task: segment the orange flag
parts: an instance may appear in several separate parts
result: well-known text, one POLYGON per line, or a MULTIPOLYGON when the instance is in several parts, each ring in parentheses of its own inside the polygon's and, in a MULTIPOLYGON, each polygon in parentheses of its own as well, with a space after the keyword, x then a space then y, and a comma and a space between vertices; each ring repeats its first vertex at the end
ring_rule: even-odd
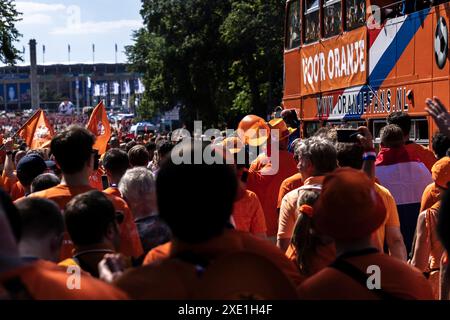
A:
POLYGON ((107 146, 111 136, 111 129, 110 125, 103 102, 101 101, 95 108, 92 113, 86 128, 93 133, 96 137, 96 141, 93 148, 99 151, 100 156, 106 152, 107 146))
POLYGON ((21 137, 32 150, 42 148, 48 145, 51 141, 55 133, 53 128, 42 109, 39 109, 19 130, 16 134, 21 137))

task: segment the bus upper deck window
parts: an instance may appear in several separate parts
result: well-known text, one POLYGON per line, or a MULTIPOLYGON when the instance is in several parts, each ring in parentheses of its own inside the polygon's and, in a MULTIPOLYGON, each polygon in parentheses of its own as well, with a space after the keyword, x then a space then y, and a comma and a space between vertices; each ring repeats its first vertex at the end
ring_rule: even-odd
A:
POLYGON ((365 0, 346 0, 346 23, 347 21, 346 30, 352 30, 356 28, 360 27, 364 25, 366 21, 366 5, 365 0))
POLYGON ((305 0, 305 24, 304 29, 305 34, 304 38, 306 43, 310 43, 319 40, 320 36, 319 9, 319 0, 305 0))
POLYGON ((286 49, 292 49, 300 46, 300 36, 301 32, 300 21, 300 0, 296 0, 289 3, 288 11, 287 32, 287 38, 286 49))
POLYGON ((341 14, 341 0, 329 0, 325 2, 324 9, 324 37, 329 37, 337 35, 341 32, 342 15, 341 14))

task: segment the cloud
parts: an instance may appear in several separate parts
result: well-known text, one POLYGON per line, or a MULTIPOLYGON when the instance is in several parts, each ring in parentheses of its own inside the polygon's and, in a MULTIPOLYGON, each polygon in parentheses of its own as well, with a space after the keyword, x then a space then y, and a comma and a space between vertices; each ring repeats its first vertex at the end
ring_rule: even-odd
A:
POLYGON ((56 35, 74 35, 97 34, 103 34, 108 33, 114 30, 123 29, 135 29, 139 28, 143 26, 142 20, 118 20, 116 21, 110 21, 88 22, 82 22, 75 24, 71 24, 64 27, 59 27, 52 30, 49 34, 56 35))
POLYGON ((31 14, 29 15, 24 15, 22 20, 17 24, 22 25, 48 25, 52 24, 53 20, 53 19, 50 15, 42 14, 31 14))
POLYGON ((26 1, 17 1, 16 4, 16 9, 24 14, 45 13, 62 11, 66 10, 66 6, 62 4, 48 4, 36 2, 26 1))

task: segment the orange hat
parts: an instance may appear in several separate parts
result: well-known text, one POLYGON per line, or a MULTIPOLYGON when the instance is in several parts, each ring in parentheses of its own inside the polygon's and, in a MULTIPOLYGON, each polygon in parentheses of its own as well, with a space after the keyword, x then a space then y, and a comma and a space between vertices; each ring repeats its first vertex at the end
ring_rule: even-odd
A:
POLYGON ((255 115, 248 115, 243 118, 239 124, 238 129, 238 134, 241 140, 246 144, 253 146, 260 146, 266 142, 269 136, 270 132, 270 128, 263 119, 255 115))
POLYGON ((279 130, 279 134, 278 137, 279 141, 281 141, 289 137, 292 133, 296 131, 296 129, 288 128, 285 122, 282 118, 274 118, 276 119, 272 119, 269 123, 271 130, 276 129, 274 130, 279 130))
POLYGON ((362 238, 370 235, 382 225, 386 218, 386 209, 380 197, 374 187, 374 183, 370 180, 366 174, 361 171, 349 168, 340 168, 327 176, 324 180, 321 194, 314 207, 314 214, 313 219, 315 227, 322 234, 327 235, 337 240, 349 241, 362 238))
POLYGON ((234 154, 238 153, 244 148, 244 144, 242 142, 239 138, 240 137, 229 137, 222 141, 223 146, 232 154, 234 154))
POLYGON ((432 177, 435 182, 435 184, 439 187, 446 189, 448 189, 448 184, 450 181, 450 157, 443 157, 443 158, 436 162, 432 168, 432 177))

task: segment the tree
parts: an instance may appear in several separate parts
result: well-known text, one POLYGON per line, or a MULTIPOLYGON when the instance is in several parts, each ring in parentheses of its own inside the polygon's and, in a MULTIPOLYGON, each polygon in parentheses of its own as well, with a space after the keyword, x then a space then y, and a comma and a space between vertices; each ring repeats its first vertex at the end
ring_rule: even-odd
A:
POLYGON ((19 17, 21 14, 16 10, 15 5, 12 0, 2 0, 0 3, 0 62, 7 64, 14 64, 17 60, 21 60, 20 53, 14 46, 14 43, 18 40, 21 35, 18 31, 15 26, 16 23, 21 20, 19 17))
POLYGON ((144 73, 144 82, 146 89, 139 114, 153 115, 172 108, 178 104, 184 105, 181 116, 188 125, 195 119, 200 119, 208 126, 224 122, 233 125, 245 114, 254 113, 264 116, 280 102, 282 87, 282 65, 284 1, 276 0, 193 0, 188 1, 174 0, 143 0, 141 14, 144 19, 145 27, 134 33, 134 44, 126 49, 133 71, 144 73))

